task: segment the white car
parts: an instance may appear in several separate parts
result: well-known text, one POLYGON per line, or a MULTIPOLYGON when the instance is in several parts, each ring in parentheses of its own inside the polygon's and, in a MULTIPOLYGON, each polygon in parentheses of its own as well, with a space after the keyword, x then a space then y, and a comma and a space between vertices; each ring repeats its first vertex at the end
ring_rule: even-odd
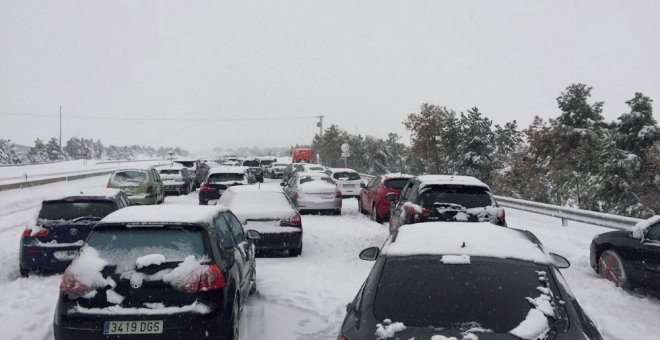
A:
POLYGON ((341 215, 342 199, 342 195, 330 177, 323 173, 315 172, 298 172, 285 183, 282 183, 284 190, 296 207, 302 213, 328 213, 336 215, 341 215))
POLYGON ((361 177, 359 173, 352 169, 344 168, 330 168, 325 173, 329 175, 337 186, 341 193, 343 198, 352 197, 359 197, 362 181, 361 177))

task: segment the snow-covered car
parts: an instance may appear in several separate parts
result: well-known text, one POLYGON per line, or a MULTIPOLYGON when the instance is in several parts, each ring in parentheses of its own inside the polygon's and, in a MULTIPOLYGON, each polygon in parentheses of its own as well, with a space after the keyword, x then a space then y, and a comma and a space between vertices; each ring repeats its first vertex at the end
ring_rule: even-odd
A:
POLYGON ((256 291, 255 250, 251 240, 260 237, 257 232, 249 230, 245 234, 239 220, 226 208, 215 206, 168 205, 161 206, 125 208, 107 216, 95 226, 78 255, 62 276, 53 327, 55 340, 127 338, 206 339, 238 339, 240 314, 248 296, 256 291))
POLYGON ((394 193, 388 193, 385 197, 393 203, 391 210, 389 223, 390 233, 394 232, 399 226, 421 222, 446 221, 454 221, 475 222, 488 221, 502 226, 506 226, 504 209, 498 205, 490 190, 489 186, 474 177, 468 176, 438 175, 426 175, 413 178, 404 186, 398 198, 394 193))
POLYGON ((639 222, 632 231, 613 231, 597 235, 592 241, 590 249, 590 264, 601 276, 613 282, 618 286, 625 288, 640 287, 660 292, 660 214, 646 220, 639 222))
POLYGON ((42 202, 35 222, 24 230, 20 240, 19 263, 19 268, 21 276, 28 276, 30 272, 38 272, 51 273, 64 271, 77 254, 84 241, 96 223, 109 214, 117 210, 130 206, 130 202, 124 193, 118 189, 90 189, 75 194, 52 197, 42 202))
POLYGON ((272 165, 272 166, 269 173, 270 178, 273 179, 283 178, 283 175, 287 167, 287 164, 281 163, 276 163, 272 165))
POLYGON ((297 164, 295 168, 295 172, 315 172, 324 173, 328 169, 327 168, 323 166, 318 164, 300 163, 301 164, 297 164))
POLYGON ((107 184, 107 188, 121 189, 128 197, 132 205, 148 205, 159 204, 163 202, 165 197, 163 183, 157 170, 153 167, 148 166, 143 168, 134 168, 118 170, 111 175, 107 184))
POLYGON ((330 177, 321 172, 297 172, 286 182, 280 183, 284 187, 284 191, 294 204, 300 213, 327 213, 337 215, 341 215, 342 199, 342 195, 330 177))
POLYGON ((273 189, 260 186, 235 186, 227 189, 217 203, 230 209, 245 224, 244 228, 259 231, 261 238, 255 241, 256 250, 260 252, 279 250, 287 250, 290 256, 299 256, 302 252, 303 243, 302 238, 303 232, 301 215, 291 201, 279 187, 273 189))
POLYGON ((361 189, 358 199, 358 208, 361 213, 370 215, 373 221, 380 223, 389 219, 391 204, 386 195, 392 193, 397 201, 401 190, 413 176, 399 173, 397 174, 387 174, 376 176, 367 183, 365 187, 361 189))
POLYGON ((200 205, 207 205, 209 201, 219 199, 227 188, 237 185, 245 185, 254 183, 254 178, 251 173, 248 173, 247 169, 243 167, 217 167, 211 169, 208 176, 200 187, 198 198, 200 205))
POLYGON ((353 301, 346 308, 347 312, 338 339, 478 339, 482 340, 565 339, 602 340, 601 335, 571 293, 559 269, 568 267, 570 263, 561 256, 545 252, 537 238, 531 232, 497 226, 490 223, 434 222, 417 225, 404 225, 387 239, 381 250, 377 247, 367 248, 360 253, 360 259, 376 261, 372 270, 353 301))
POLYGON ((196 190, 195 177, 187 168, 177 163, 173 163, 170 165, 163 166, 158 168, 159 173, 164 186, 165 195, 186 195, 196 190))
POLYGON ((360 174, 356 171, 352 169, 344 168, 331 168, 325 171, 325 173, 332 178, 335 183, 342 194, 342 198, 358 197, 361 189, 362 180, 360 174))
POLYGON ((194 175, 195 181, 195 186, 198 188, 207 176, 210 168, 210 166, 204 163, 197 159, 177 159, 173 162, 180 164, 188 169, 194 175))
POLYGON ((241 165, 246 168, 247 168, 248 172, 252 173, 257 181, 261 183, 264 181, 264 170, 262 169, 260 164, 261 164, 259 159, 253 158, 255 159, 247 159, 242 161, 241 165))

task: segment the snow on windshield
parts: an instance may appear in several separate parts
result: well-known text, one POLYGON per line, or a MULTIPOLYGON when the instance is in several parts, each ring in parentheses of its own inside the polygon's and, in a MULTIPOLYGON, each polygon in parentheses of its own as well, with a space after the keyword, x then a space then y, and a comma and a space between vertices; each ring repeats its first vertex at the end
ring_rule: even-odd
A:
POLYGON ((111 183, 121 185, 128 183, 143 183, 147 181, 147 176, 146 172, 142 171, 134 170, 124 171, 116 172, 111 179, 111 183))

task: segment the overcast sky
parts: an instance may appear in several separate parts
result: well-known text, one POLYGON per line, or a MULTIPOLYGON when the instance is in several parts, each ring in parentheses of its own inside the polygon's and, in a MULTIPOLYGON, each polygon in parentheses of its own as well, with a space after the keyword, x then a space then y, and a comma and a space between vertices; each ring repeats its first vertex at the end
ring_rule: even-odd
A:
POLYGON ((0 0, 0 138, 10 138, 20 144, 32 145, 34 139, 58 136, 58 109, 63 105, 63 140, 73 136, 100 139, 106 144, 147 144, 157 146, 180 146, 202 153, 219 146, 286 146, 297 143, 309 143, 317 131, 315 115, 326 115, 326 125, 334 123, 350 131, 384 137, 390 131, 409 137, 402 124, 407 113, 417 112, 421 103, 428 102, 461 111, 476 106, 498 124, 515 119, 525 128, 536 114, 546 118, 557 117, 556 97, 569 83, 582 82, 594 87, 592 99, 605 101, 605 118, 612 121, 628 109, 624 103, 638 90, 656 100, 656 120, 660 105, 660 1, 646 1, 336 1, 289 0, 267 1, 148 1, 126 0, 122 1, 64 0, 52 1, 0 0), (226 121, 231 119, 287 117, 296 119, 276 120, 226 121), (127 117, 158 120, 128 121, 127 117))

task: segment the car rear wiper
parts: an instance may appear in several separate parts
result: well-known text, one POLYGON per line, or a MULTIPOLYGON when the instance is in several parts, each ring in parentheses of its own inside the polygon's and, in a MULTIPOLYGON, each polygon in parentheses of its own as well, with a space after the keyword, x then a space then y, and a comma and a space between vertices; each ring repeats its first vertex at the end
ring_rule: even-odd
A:
POLYGON ((72 222, 76 222, 84 220, 95 220, 97 221, 102 219, 102 218, 97 216, 93 216, 89 215, 91 216, 83 216, 69 220, 72 222))

